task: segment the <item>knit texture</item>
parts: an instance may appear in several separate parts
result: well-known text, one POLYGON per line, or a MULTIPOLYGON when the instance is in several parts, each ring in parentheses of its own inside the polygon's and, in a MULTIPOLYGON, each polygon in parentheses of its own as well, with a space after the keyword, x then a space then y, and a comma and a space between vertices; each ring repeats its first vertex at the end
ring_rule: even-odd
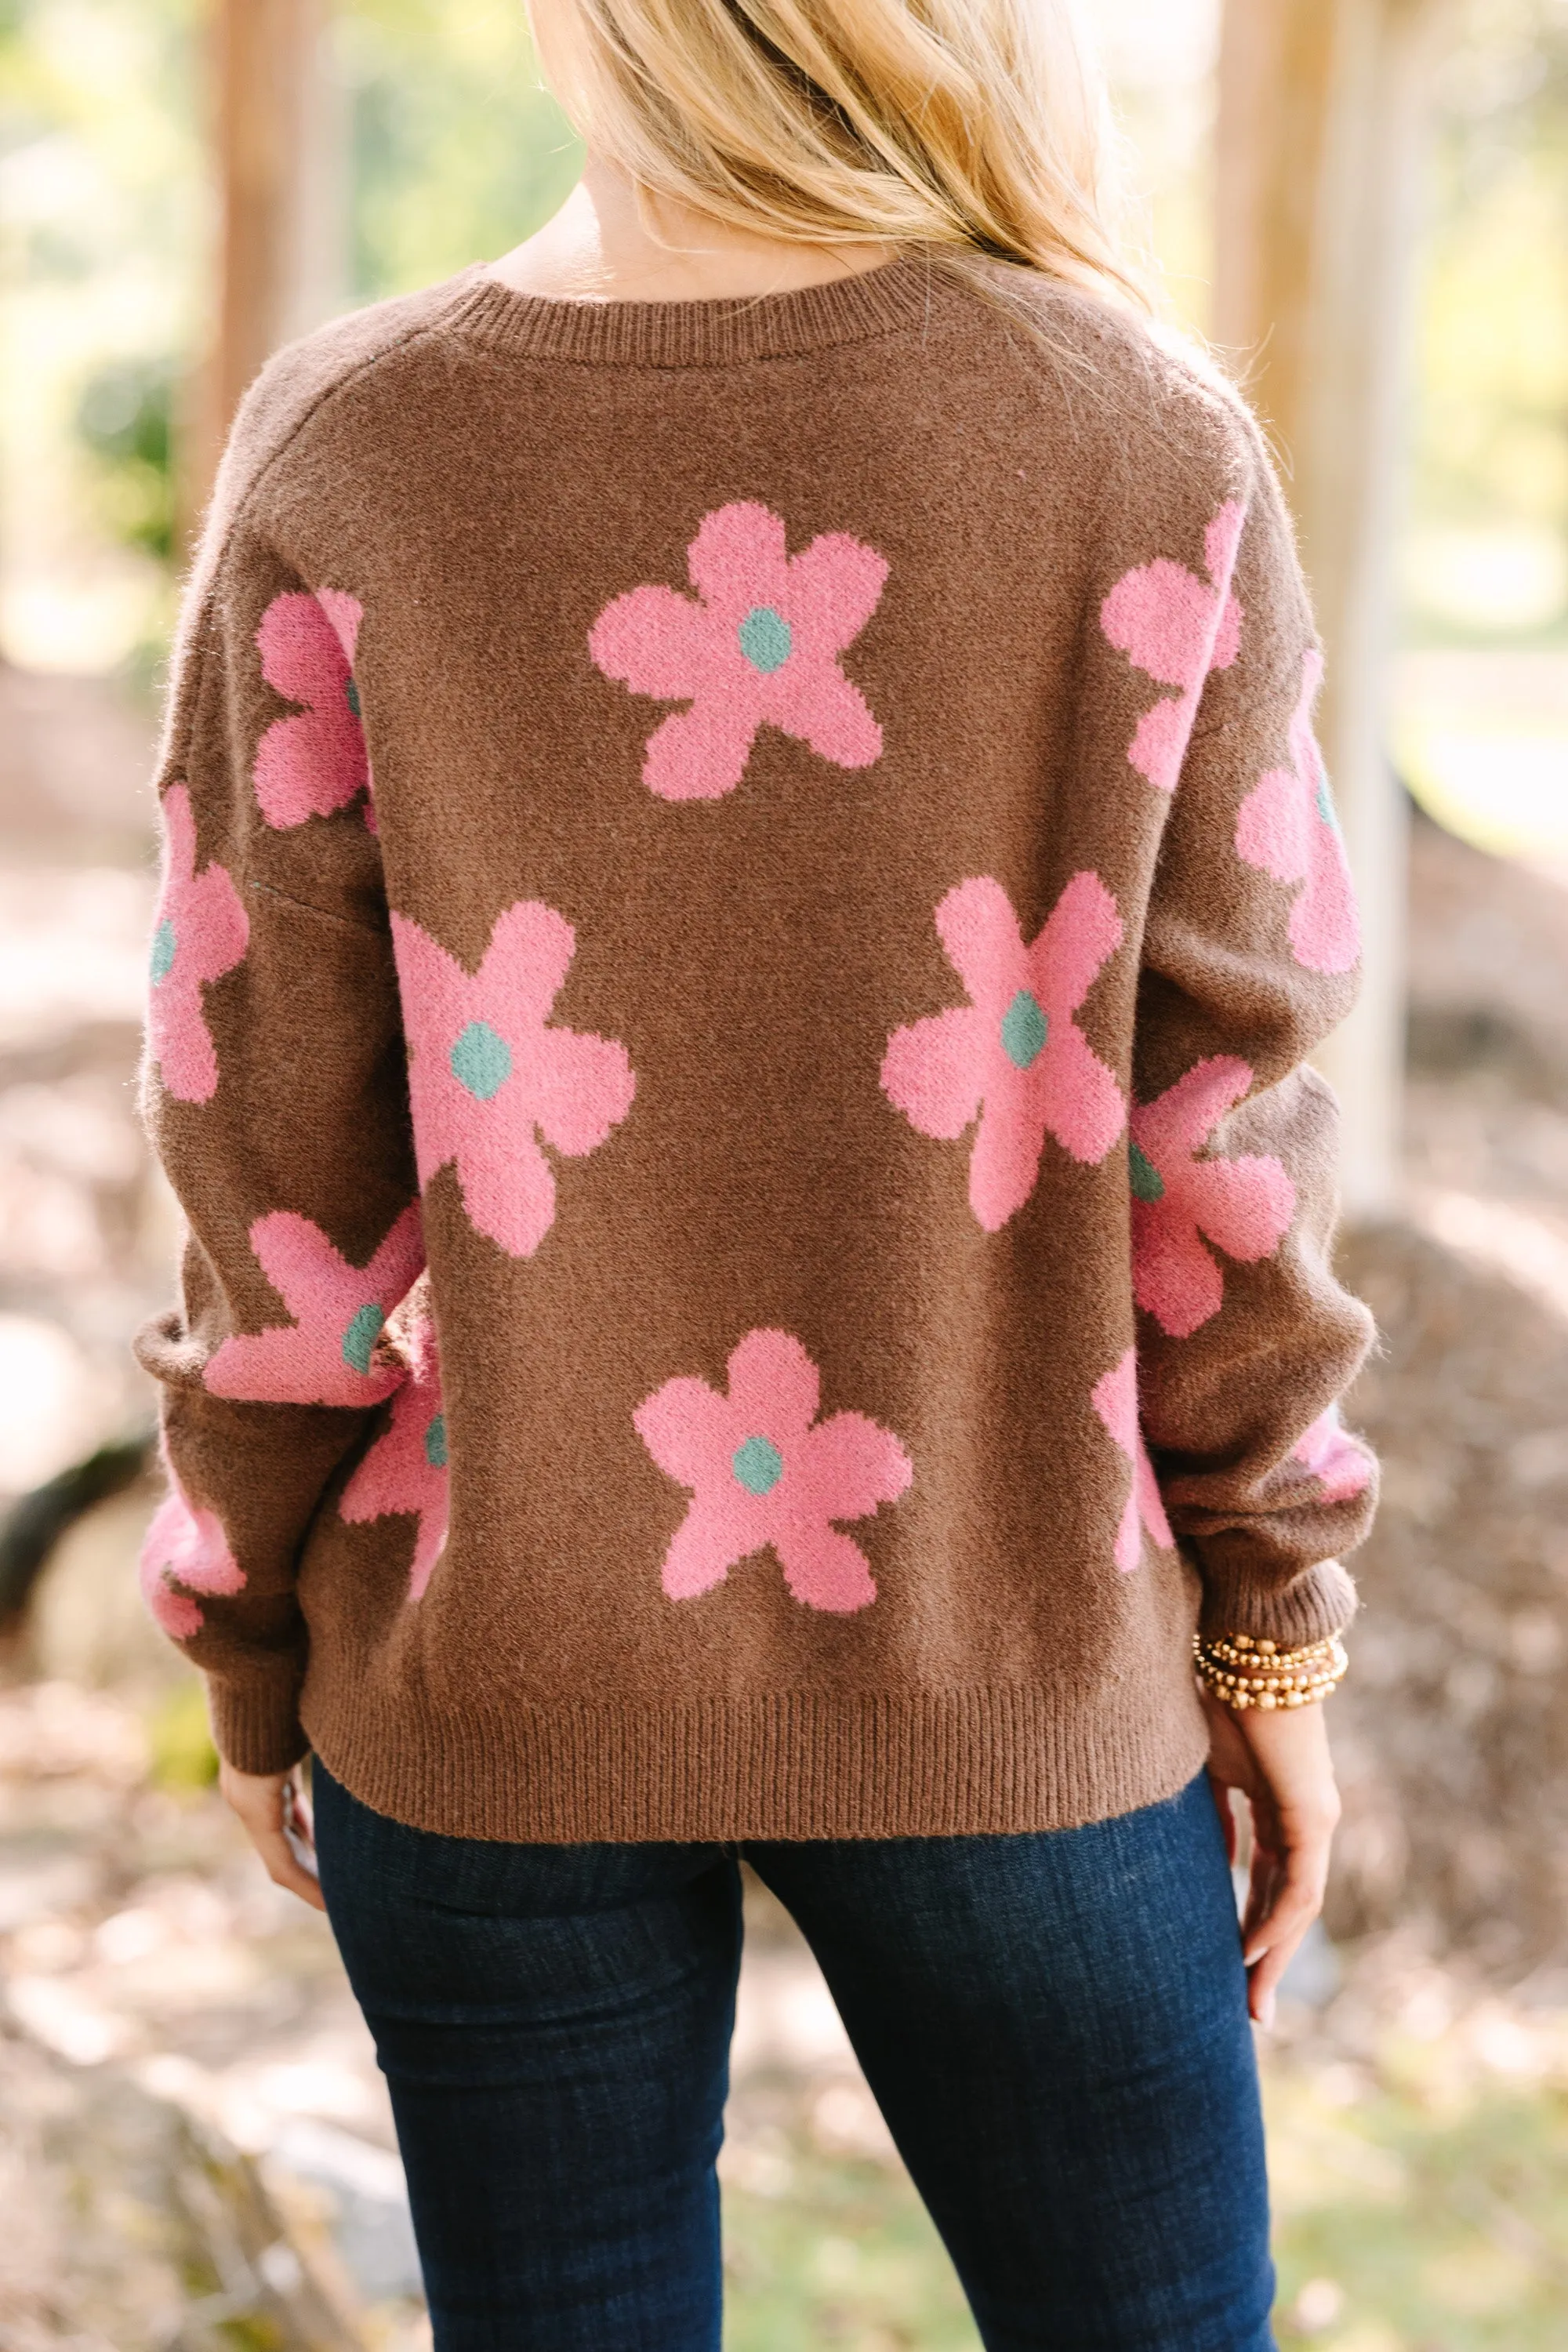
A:
POLYGON ((1256 431, 1236 397, 1130 322, 1042 282, 1038 329, 910 257, 860 278, 756 302, 583 305, 525 299, 477 274, 338 323, 276 359, 248 396, 226 457, 184 614, 161 774, 168 865, 153 949, 146 1117, 189 1223, 180 1305, 138 1343, 163 1388, 170 1486, 142 1570, 155 1615, 208 1675, 219 1746, 244 1770, 282 1769, 311 1745, 363 1801, 426 1829, 513 1840, 815 1837, 1046 1830, 1131 1810, 1179 1790, 1206 1747, 1189 1663, 1194 1624, 1304 1642, 1343 1626, 1354 1599, 1339 1558, 1367 1528, 1373 1465, 1336 1412, 1369 1327, 1330 1275, 1335 1107, 1304 1059, 1352 999, 1355 913, 1310 719, 1321 666, 1287 520, 1256 431))

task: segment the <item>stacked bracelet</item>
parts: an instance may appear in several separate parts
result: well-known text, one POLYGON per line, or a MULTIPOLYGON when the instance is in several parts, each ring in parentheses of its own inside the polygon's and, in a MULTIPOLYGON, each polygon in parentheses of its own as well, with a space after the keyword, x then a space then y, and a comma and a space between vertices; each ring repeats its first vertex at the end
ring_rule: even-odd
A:
POLYGON ((1348 1671, 1348 1658, 1337 1635, 1296 1650, 1281 1650, 1271 1641, 1237 1633, 1205 1641, 1194 1635, 1194 1653, 1197 1673, 1208 1690, 1233 1709, 1297 1707, 1322 1700, 1348 1671))

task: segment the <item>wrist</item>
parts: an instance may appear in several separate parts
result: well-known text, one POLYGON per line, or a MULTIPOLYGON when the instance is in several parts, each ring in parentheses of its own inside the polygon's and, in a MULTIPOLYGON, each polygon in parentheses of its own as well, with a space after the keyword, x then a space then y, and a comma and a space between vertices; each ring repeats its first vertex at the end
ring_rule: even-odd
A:
POLYGON ((1328 1696, 1347 1671, 1348 1658, 1337 1634, 1291 1649, 1268 1638, 1231 1633, 1194 1636, 1194 1665, 1203 1685, 1215 1700, 1240 1714, 1256 1710, 1264 1714, 1311 1707, 1328 1696))

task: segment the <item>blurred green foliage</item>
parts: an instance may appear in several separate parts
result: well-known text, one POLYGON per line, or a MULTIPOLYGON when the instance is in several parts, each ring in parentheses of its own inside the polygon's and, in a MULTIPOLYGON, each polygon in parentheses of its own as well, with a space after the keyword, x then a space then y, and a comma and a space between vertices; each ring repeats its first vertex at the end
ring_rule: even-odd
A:
POLYGON ((412 289, 517 245, 549 216, 576 181, 581 146, 553 100, 540 87, 521 0, 468 0, 459 8, 440 0, 342 0, 337 46, 338 62, 351 93, 353 156, 353 281, 355 293, 367 299, 412 289))
POLYGON ((193 1670, 183 1675, 159 1700, 150 1714, 147 1726, 151 1778, 153 1786, 172 1791, 198 1790, 216 1783, 219 1759, 211 1739, 204 1680, 193 1670))
POLYGON ((176 374, 171 362, 137 360, 112 362, 90 377, 78 407, 76 430, 98 464, 98 504, 111 536, 168 564, 175 552, 175 499, 173 417, 176 374))
MULTIPOLYGON (((1266 2064, 1280 2284, 1276 2322, 1281 2350, 1311 2345, 1319 2352, 1559 2352, 1568 2334, 1568 2091, 1562 2083, 1444 2080, 1448 2060, 1442 2044, 1388 2042, 1372 2067, 1286 2058, 1266 2064)), ((726 2352, 797 2352, 801 2346, 832 2344, 851 2352, 970 2352, 979 2344, 946 2254, 908 2178, 891 2166, 819 2154, 799 2126, 779 2138, 773 2195, 726 2182, 723 2201, 727 2281, 726 2352)))
POLYGON ((1559 2084, 1471 2085, 1454 2098, 1440 2082, 1443 2051, 1428 2044, 1386 2052, 1377 2072, 1346 2102, 1332 2072, 1280 2071, 1268 2084, 1269 2124, 1275 2167, 1281 2347, 1311 2344, 1321 2352, 1560 2352, 1568 2332, 1568 2094, 1559 2084), (1310 2280, 1336 2290, 1339 2306, 1310 2311, 1310 2280))
POLYGON ((1533 613, 1508 594, 1488 595, 1484 578, 1437 636, 1557 643, 1568 630, 1568 0, 1458 0, 1438 84, 1439 102, 1413 375, 1410 516, 1416 531, 1466 530, 1515 535, 1563 580, 1556 596, 1548 586, 1533 613))
POLYGON ((99 279, 130 267, 148 284, 189 289, 209 225, 204 198, 205 125, 199 92, 204 0, 0 0, 0 161, 8 167, 0 203, 0 265, 10 286, 99 279))
POLYGON ((907 2175, 879 2163, 817 2157, 797 2143, 790 2152, 778 2195, 766 2196, 726 2183, 723 2193, 726 2291, 725 2352, 798 2352, 806 2346, 833 2345, 847 2352, 977 2352, 980 2342, 947 2254, 907 2175))

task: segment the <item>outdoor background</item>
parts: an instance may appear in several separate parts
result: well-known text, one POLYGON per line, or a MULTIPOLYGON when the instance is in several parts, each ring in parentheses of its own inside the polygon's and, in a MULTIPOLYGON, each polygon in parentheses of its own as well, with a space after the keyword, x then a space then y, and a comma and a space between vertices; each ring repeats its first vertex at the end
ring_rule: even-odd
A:
MULTIPOLYGON (((0 0, 0 2352, 414 2347, 427 2341, 383 2089, 321 1923, 267 1885, 216 1800, 198 1685, 142 1621, 133 1562, 153 1489, 123 1478, 151 1410, 127 1338, 168 1296, 175 1222, 133 1122, 136 1030, 153 887, 150 753, 195 475, 195 371, 211 340, 216 212, 200 0, 0 0), (24 1610, 19 1591, 52 1524, 65 1527, 24 1610)), ((1281 2343, 1354 2352, 1556 2352, 1568 2304, 1568 0, 1454 0, 1438 79, 1405 429, 1388 753, 1413 796, 1405 1171, 1394 1212, 1346 1235, 1345 1271, 1378 1312, 1384 1341, 1352 1406, 1387 1459, 1385 1513, 1367 1553, 1352 1680, 1333 1705, 1349 1809, 1327 1928, 1303 1954, 1266 2062, 1279 2224, 1281 2343)), ((973 2347, 959 2294, 788 1920, 754 1903, 724 2176, 731 2352, 973 2347)), ((331 58, 340 176, 319 191, 316 261, 329 308, 399 293, 518 242, 572 184, 575 142, 535 81, 511 0, 340 0, 331 58)), ((1170 310, 1201 330, 1207 315, 1215 12, 1212 0, 1100 0, 1100 21, 1170 310)))

